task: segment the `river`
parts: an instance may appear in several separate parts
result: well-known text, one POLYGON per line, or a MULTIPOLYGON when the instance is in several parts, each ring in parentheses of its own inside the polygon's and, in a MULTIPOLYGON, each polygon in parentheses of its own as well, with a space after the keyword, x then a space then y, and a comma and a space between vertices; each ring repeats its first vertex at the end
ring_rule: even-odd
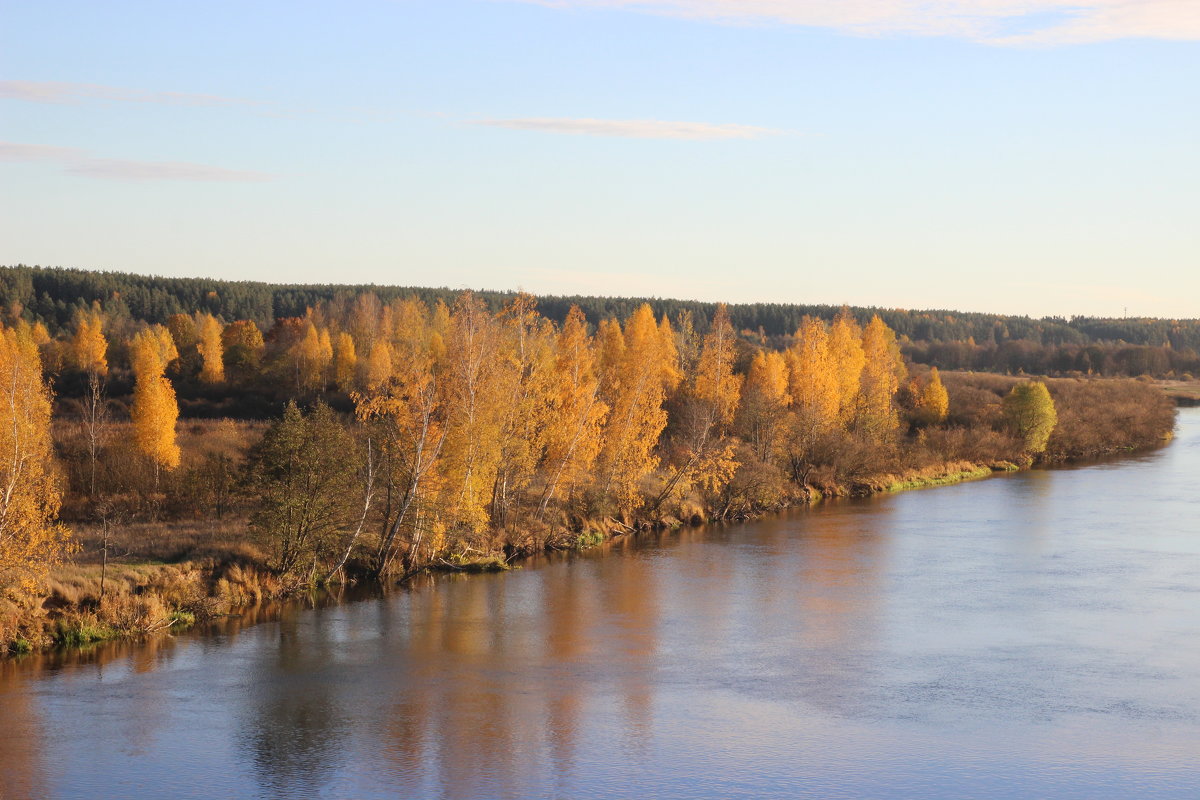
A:
POLYGON ((318 797, 341 798, 1010 798, 1200 798, 1200 409, 1181 411, 1177 441, 1160 451, 1084 468, 1030 471, 953 486, 825 505, 758 522, 645 537, 501 574, 437 579, 390 596, 313 608, 292 606, 256 625, 252 619, 136 645, 107 645, 86 653, 29 657, 0 663, 0 798, 318 797))

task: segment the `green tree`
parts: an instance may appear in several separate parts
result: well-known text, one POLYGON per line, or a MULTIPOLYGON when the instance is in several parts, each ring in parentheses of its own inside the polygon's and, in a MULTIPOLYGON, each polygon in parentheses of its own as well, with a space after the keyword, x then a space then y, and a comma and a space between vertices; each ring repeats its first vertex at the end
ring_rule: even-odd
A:
POLYGON ((283 418, 270 427, 248 457, 245 480, 247 491, 260 499, 250 521, 252 530, 269 552, 273 566, 283 572, 301 575, 315 581, 320 566, 336 558, 343 538, 358 522, 357 447, 350 433, 329 407, 321 403, 307 416, 292 402, 286 407, 283 418))
POLYGON ((1003 401, 1003 410, 1005 419, 1017 434, 1022 437, 1026 451, 1031 454, 1038 454, 1045 450, 1049 439, 1057 423, 1057 415, 1054 402, 1045 384, 1040 382, 1026 382, 1015 385, 1003 401))

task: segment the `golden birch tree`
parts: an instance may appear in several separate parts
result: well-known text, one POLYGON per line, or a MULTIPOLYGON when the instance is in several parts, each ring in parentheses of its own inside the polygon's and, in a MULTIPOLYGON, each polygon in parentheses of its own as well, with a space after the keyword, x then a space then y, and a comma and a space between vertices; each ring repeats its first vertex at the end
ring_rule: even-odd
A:
POLYGON ((222 342, 223 326, 210 314, 202 313, 197 315, 196 323, 197 343, 197 348, 202 360, 200 379, 207 383, 221 383, 225 380, 224 357, 224 347, 222 342))
POLYGON ((50 427, 51 393, 43 378, 38 348, 26 323, 19 323, 17 327, 0 330, 0 595, 21 602, 37 591, 52 567, 60 561, 67 544, 67 532, 55 522, 61 499, 50 427))
POLYGON ((358 360, 354 340, 348 332, 343 331, 338 333, 333 343, 333 370, 335 383, 341 391, 349 392, 357 385, 355 380, 358 360))
POLYGON ((539 517, 544 516, 551 501, 560 493, 570 496, 577 487, 586 483, 601 446, 601 430, 609 408, 600 398, 595 354, 584 316, 577 306, 572 306, 555 342, 553 370, 550 379, 551 403, 545 425, 544 484, 537 511, 539 517))
POLYGON ((179 412, 174 389, 164 374, 168 364, 178 356, 172 337, 163 326, 155 325, 137 332, 130 345, 130 353, 135 379, 131 415, 136 449, 150 460, 155 470, 156 482, 160 469, 174 470, 180 464, 180 451, 176 441, 176 423, 179 412))
POLYGON ((848 308, 843 308, 829 328, 828 346, 831 359, 835 369, 839 396, 839 413, 843 424, 849 424, 857 413, 862 374, 865 363, 865 356, 862 346, 862 330, 848 308))
POLYGON ((895 396, 906 373, 894 332, 876 314, 863 331, 862 346, 864 356, 859 403, 856 423, 859 429, 878 442, 887 440, 899 428, 899 417, 895 402, 895 396))
POLYGON ((752 359, 742 388, 737 427, 739 433, 750 447, 756 459, 763 462, 773 462, 781 456, 786 428, 787 409, 791 402, 789 390, 789 370, 784 354, 777 351, 765 351, 759 350, 752 359))
POLYGON ((603 397, 610 410, 604 431, 604 440, 599 459, 599 490, 601 495, 613 498, 621 511, 631 511, 641 500, 639 489, 641 480, 659 464, 655 449, 667 421, 667 413, 663 407, 666 391, 678 382, 677 357, 669 325, 657 326, 649 304, 643 304, 629 316, 623 331, 614 320, 604 324, 600 330, 603 397))

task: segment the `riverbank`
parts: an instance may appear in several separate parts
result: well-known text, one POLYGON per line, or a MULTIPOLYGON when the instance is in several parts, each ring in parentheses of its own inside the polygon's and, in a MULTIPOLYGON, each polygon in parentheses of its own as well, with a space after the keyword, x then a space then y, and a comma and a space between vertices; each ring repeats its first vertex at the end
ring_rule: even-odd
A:
MULTIPOLYGON (((970 373, 948 373, 945 377, 951 399, 950 418, 944 426, 914 430, 886 447, 866 447, 847 440, 807 471, 802 481, 785 479, 779 469, 747 460, 724 491, 704 493, 696 488, 664 505, 646 501, 641 512, 549 517, 536 525, 528 516, 471 542, 426 548, 409 565, 406 576, 431 571, 480 571, 505 569, 522 558, 546 551, 581 549, 646 530, 668 530, 718 521, 746 521, 834 497, 860 496, 953 484, 1025 467, 1089 461, 1150 449, 1171 439, 1175 412, 1158 389, 1133 381, 1047 380, 1058 407, 1059 421, 1045 451, 1036 460, 1020 452, 1019 443, 995 421, 1000 399, 1022 378, 970 373)), ((0 650, 19 652, 63 645, 82 645, 109 638, 149 636, 240 611, 247 606, 312 590, 312 581, 275 570, 270 553, 250 531, 251 498, 244 498, 227 513, 201 520, 161 518, 173 503, 163 501, 150 519, 127 518, 115 524, 74 523, 75 554, 52 572, 40 603, 0 606, 0 650)), ((227 462, 255 432, 229 421, 197 428, 192 456, 199 464, 227 462), (216 444, 230 455, 209 452, 216 444)), ((369 555, 378 544, 373 533, 365 530, 336 582, 362 582, 369 573, 369 555)))

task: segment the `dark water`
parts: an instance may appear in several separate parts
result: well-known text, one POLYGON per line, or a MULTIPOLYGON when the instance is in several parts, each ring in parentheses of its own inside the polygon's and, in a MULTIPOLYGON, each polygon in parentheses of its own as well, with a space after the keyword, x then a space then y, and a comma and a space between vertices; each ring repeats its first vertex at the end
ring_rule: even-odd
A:
POLYGON ((93 798, 226 797, 436 798, 929 797, 1200 798, 1200 411, 1187 410, 1174 445, 1147 456, 1075 470, 1041 471, 821 508, 755 524, 669 535, 498 575, 439 581, 380 600, 285 611, 279 620, 57 659, 29 659, 0 665, 0 796, 93 798))

